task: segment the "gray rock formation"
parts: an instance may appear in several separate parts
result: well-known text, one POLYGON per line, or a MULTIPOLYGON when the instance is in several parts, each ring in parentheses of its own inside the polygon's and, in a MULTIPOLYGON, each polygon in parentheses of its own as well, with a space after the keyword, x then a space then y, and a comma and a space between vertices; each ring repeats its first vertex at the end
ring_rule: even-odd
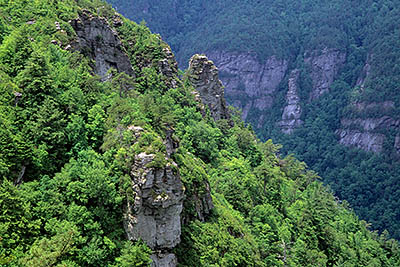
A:
MULTIPOLYGON (((152 266, 176 266, 176 256, 170 251, 180 242, 181 226, 181 214, 183 206, 184 192, 184 188, 179 175, 176 164, 169 158, 168 154, 164 156, 168 163, 163 167, 151 167, 155 159, 155 154, 147 154, 143 152, 135 156, 135 159, 130 174, 132 181, 133 198, 127 202, 124 214, 124 227, 129 240, 135 240, 142 239, 155 252, 152 256, 153 262, 152 266)), ((139 127, 128 127, 133 132, 138 139, 143 129, 139 127)), ((175 148, 175 144, 167 144, 168 149, 175 148)), ((171 138, 165 141, 170 143, 171 138)))
POLYGON ((378 153, 382 151, 383 143, 385 139, 385 136, 381 134, 367 132, 363 132, 355 130, 347 130, 341 129, 336 132, 339 136, 340 139, 339 142, 340 143, 347 146, 354 146, 364 150, 373 152, 378 153))
POLYGON ((289 134, 293 132, 295 128, 299 127, 303 122, 300 118, 302 110, 300 104, 300 98, 298 95, 298 80, 300 72, 297 68, 291 72, 288 82, 288 91, 286 97, 286 105, 283 111, 282 120, 278 123, 284 133, 289 134))
POLYGON ((235 53, 219 51, 215 51, 206 53, 209 57, 218 67, 220 71, 220 77, 225 87, 226 95, 232 105, 241 109, 243 113, 242 118, 246 119, 250 110, 255 109, 262 112, 268 109, 272 106, 274 99, 274 94, 285 75, 288 67, 288 62, 285 60, 280 60, 273 56, 260 64, 254 55, 247 53, 235 53))
POLYGON ((383 144, 385 140, 385 134, 382 133, 382 131, 387 131, 390 129, 399 129, 400 124, 400 120, 396 120, 388 116, 384 116, 379 118, 366 118, 344 119, 341 120, 341 129, 337 130, 336 134, 337 133, 339 137, 339 142, 344 145, 349 146, 355 146, 362 149, 366 151, 371 151, 377 153, 382 152, 383 148, 383 144))
POLYGON ((310 100, 314 100, 318 98, 323 94, 329 91, 329 88, 332 83, 337 75, 340 68, 345 61, 346 57, 345 53, 339 51, 335 49, 331 49, 325 48, 323 51, 319 50, 305 53, 304 58, 305 63, 309 65, 311 70, 310 76, 312 80, 313 89, 310 95, 310 100))
MULTIPOLYGON (((76 43, 72 45, 76 49, 87 55, 94 60, 95 63, 93 67, 95 74, 101 76, 103 80, 107 79, 107 72, 110 68, 114 68, 119 72, 124 72, 129 75, 134 75, 131 63, 122 45, 117 33, 108 23, 106 19, 94 16, 90 12, 83 10, 78 18, 71 21, 71 24, 77 35, 76 43)), ((114 21, 119 21, 116 17, 114 21)))
MULTIPOLYGON (((220 71, 220 77, 225 87, 225 93, 230 104, 242 110, 242 118, 246 119, 249 113, 253 111, 261 115, 257 118, 252 118, 259 121, 255 128, 261 128, 264 123, 264 117, 267 110, 271 108, 275 100, 276 91, 288 71, 288 61, 272 56, 260 63, 258 59, 252 54, 248 53, 238 53, 218 51, 213 51, 206 53, 209 57, 218 67, 220 71)), ((346 59, 346 55, 338 50, 325 48, 323 51, 319 50, 308 52, 304 54, 304 61, 310 68, 310 76, 312 80, 313 89, 310 95, 310 100, 314 100, 323 94, 329 91, 329 88, 337 75, 340 68, 346 59)), ((289 120, 288 117, 282 118, 282 127, 283 131, 291 132, 291 128, 299 126, 302 123, 296 118, 301 111, 294 111, 295 105, 289 105, 285 113, 294 115, 294 120, 289 120), (288 123, 295 123, 291 127, 288 123), (287 126, 283 125, 287 122, 287 126)))
POLYGON ((165 55, 165 58, 160 60, 158 63, 160 73, 166 77, 165 81, 168 88, 176 88, 177 86, 177 81, 178 65, 176 61, 175 57, 171 50, 169 46, 166 47, 162 49, 165 55))
POLYGON ((209 107, 212 116, 215 120, 224 119, 228 119, 230 118, 224 96, 224 88, 218 76, 218 70, 212 61, 208 60, 207 56, 195 54, 190 60, 189 63, 188 75, 189 73, 189 79, 200 96, 203 103, 209 107))
POLYGON ((169 253, 165 254, 161 252, 156 254, 151 255, 152 262, 151 267, 173 267, 177 266, 178 263, 175 254, 171 253, 169 253))
MULTIPOLYGON (((395 102, 390 100, 380 102, 353 102, 349 107, 353 118, 343 118, 341 121, 341 127, 336 132, 339 138, 339 143, 348 146, 354 146, 367 151, 378 153, 383 152, 383 144, 387 138, 386 133, 390 130, 394 130, 398 132, 395 138, 393 146, 395 151, 400 155, 400 120, 391 117, 395 108, 395 102), (373 114, 379 114, 379 118, 375 115, 373 114), (370 114, 370 116, 366 116, 366 114, 370 114)), ((355 90, 359 90, 359 93, 362 93, 370 75, 371 63, 373 59, 373 55, 368 55, 364 66, 357 81, 355 90)))

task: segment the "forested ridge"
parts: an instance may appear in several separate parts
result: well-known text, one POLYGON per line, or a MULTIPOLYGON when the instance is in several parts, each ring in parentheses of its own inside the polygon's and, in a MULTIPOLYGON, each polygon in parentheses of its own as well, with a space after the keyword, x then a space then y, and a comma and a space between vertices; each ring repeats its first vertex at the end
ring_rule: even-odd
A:
MULTIPOLYGON (((0 8, 0 266, 148 266, 155 251, 143 240, 128 240, 126 230, 126 207, 137 200, 135 167, 143 155, 152 157, 138 173, 148 170, 168 170, 181 180, 185 197, 183 201, 181 241, 170 252, 177 256, 178 266, 400 266, 399 244, 387 235, 370 231, 368 223, 359 220, 346 202, 337 198, 322 184, 318 175, 292 156, 282 156, 281 147, 270 140, 263 142, 257 139, 251 127, 243 122, 237 112, 232 110, 229 118, 214 121, 207 106, 202 104, 192 85, 190 73, 176 70, 174 60, 169 53, 169 46, 143 24, 137 24, 119 15, 107 4, 101 1, 77 0, 1 1, 0 8), (100 56, 94 56, 111 36, 117 41, 113 52, 128 56, 134 74, 118 71, 119 65, 105 60, 99 66, 100 56), (85 21, 107 32, 110 36, 97 35, 91 40, 93 47, 76 45, 86 26, 85 21), (200 215, 198 199, 211 193, 214 208, 200 215), (113 66, 104 76, 94 74, 104 63, 113 66)), ((158 201, 167 197, 169 192, 152 192, 148 197, 158 201)))
MULTIPOLYGON (((233 52, 235 56, 252 54, 262 63, 271 56, 288 61, 288 69, 298 69, 300 73, 298 81, 300 104, 302 110, 301 119, 304 123, 290 135, 282 134, 279 124, 286 102, 285 98, 288 88, 289 70, 276 90, 272 106, 266 110, 250 109, 245 120, 251 123, 259 138, 266 140, 270 138, 283 145, 281 155, 293 154, 321 175, 325 184, 329 184, 336 196, 349 202, 359 216, 372 224, 372 228, 382 231, 387 228, 392 236, 399 239, 400 220, 399 198, 400 194, 399 133, 400 95, 398 91, 399 71, 399 27, 400 5, 398 1, 382 0, 339 1, 290 0, 270 1, 215 1, 177 0, 161 1, 143 0, 139 1, 111 0, 109 2, 125 15, 138 22, 144 20, 153 31, 161 34, 170 44, 181 65, 185 69, 187 59, 195 52, 233 52), (321 54, 324 49, 341 52, 346 59, 326 94, 310 103, 309 97, 313 84, 310 74, 310 67, 303 62, 311 50, 321 54), (347 131, 360 132, 382 118, 390 118, 397 122, 395 127, 373 129, 375 136, 384 136, 382 153, 366 152, 360 149, 339 144, 340 136, 337 132, 343 129, 343 120, 354 122, 347 131), (356 105, 363 105, 372 107, 361 110, 356 105), (392 108, 384 108, 389 102, 392 108)), ((227 98, 230 105, 241 100, 243 109, 250 101, 246 96, 233 94, 227 98)), ((244 85, 240 83, 235 90, 242 92, 244 85)))

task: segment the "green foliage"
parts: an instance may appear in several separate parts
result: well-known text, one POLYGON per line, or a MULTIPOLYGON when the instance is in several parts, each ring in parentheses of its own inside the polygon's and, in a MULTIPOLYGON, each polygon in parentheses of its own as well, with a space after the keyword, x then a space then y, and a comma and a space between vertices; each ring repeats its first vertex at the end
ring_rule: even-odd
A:
MULTIPOLYGON (((115 23, 114 11, 101 1, 1 1, 0 10, 0 126, 0 264, 15 266, 149 266, 152 252, 142 241, 127 242, 123 227, 124 202, 135 202, 131 172, 139 153, 153 154, 154 158, 145 168, 163 168, 169 163, 175 175, 181 177, 185 190, 181 243, 174 250, 181 266, 398 266, 400 261, 398 244, 369 231, 345 205, 341 204, 318 180, 317 175, 291 156, 278 157, 280 147, 269 141, 261 144, 252 129, 234 116, 232 122, 222 121, 214 122, 210 116, 202 113, 202 108, 193 95, 193 88, 187 80, 179 81, 174 69, 169 77, 161 73, 159 64, 166 56, 167 46, 143 24, 139 25, 122 18, 122 25, 115 23), (53 39, 65 45, 74 39, 74 33, 68 22, 81 8, 107 19, 121 39, 122 46, 129 56, 135 70, 135 78, 111 69, 109 80, 102 82, 90 72, 90 59, 81 54, 50 43, 53 39), (215 208, 211 210, 210 190, 215 208), (55 27, 56 20, 64 32, 55 27)), ((241 15, 244 25, 248 25, 247 17, 241 15)), ((284 32, 284 26, 280 25, 278 33, 284 32)), ((201 3, 195 0, 182 5, 201 3)), ((222 8, 219 2, 211 8, 222 8)), ((188 16, 196 16, 196 8, 188 16)), ((273 7, 267 17, 277 10, 273 7)), ((225 16, 222 21, 232 22, 225 16)))
MULTIPOLYGON (((25 266, 49 266, 53 265, 62 266, 66 263, 61 259, 66 258, 67 254, 72 254, 72 251, 77 249, 75 243, 81 242, 83 241, 79 234, 77 227, 73 224, 66 221, 61 222, 57 222, 54 220, 50 220, 46 225, 47 230, 55 234, 49 240, 46 237, 36 241, 31 247, 27 256, 20 261, 25 266)), ((69 261, 68 266, 71 266, 73 262, 69 261)), ((76 264, 73 265, 77 266, 76 264)))
POLYGON ((258 253, 257 247, 240 213, 232 209, 232 208, 222 195, 214 195, 214 201, 215 207, 213 216, 209 222, 203 223, 199 221, 193 221, 185 228, 184 239, 177 252, 179 258, 183 261, 179 263, 183 266, 263 266, 258 253))
POLYGON ((0 260, 8 259, 13 261, 15 257, 12 252, 18 249, 26 249, 31 242, 33 241, 34 237, 40 233, 41 220, 34 216, 34 211, 30 203, 24 201, 25 199, 23 192, 19 191, 9 180, 3 180, 0 186, 0 209, 1 207, 0 232, 1 237, 0 250, 3 255, 0 254, 0 260))
POLYGON ((125 242, 124 246, 121 251, 121 255, 115 259, 116 263, 114 266, 128 267, 133 266, 148 266, 151 262, 150 256, 151 250, 142 242, 138 242, 135 244, 130 243, 132 242, 125 242))
MULTIPOLYGON (((400 77, 399 22, 400 6, 397 2, 388 0, 350 1, 281 0, 277 1, 201 1, 189 0, 181 1, 177 4, 171 0, 160 2, 149 0, 136 1, 133 7, 128 0, 110 0, 109 2, 125 15, 138 22, 145 20, 151 29, 159 33, 170 43, 182 66, 186 66, 189 56, 198 51, 204 52, 223 51, 251 53, 257 56, 260 62, 273 55, 279 58, 288 60, 290 69, 296 68, 301 71, 299 82, 299 93, 302 100, 302 119, 306 120, 303 127, 290 136, 282 135, 276 124, 281 118, 287 88, 283 85, 277 90, 273 105, 269 111, 263 111, 264 125, 256 132, 263 140, 271 138, 284 145, 283 155, 292 153, 321 175, 339 197, 348 200, 359 216, 371 222, 373 228, 382 231, 387 227, 395 238, 399 238, 398 211, 397 201, 391 196, 400 194, 396 179, 399 166, 398 153, 394 147, 397 130, 382 130, 377 132, 385 135, 384 155, 378 156, 344 149, 337 144, 336 130, 340 128, 340 118, 381 118, 388 115, 398 121, 400 100, 398 92, 400 77), (304 56, 308 51, 332 48, 346 53, 346 61, 330 90, 330 94, 322 97, 312 103, 308 101, 312 85, 307 68, 304 64, 304 56), (388 100, 394 103, 394 109, 384 110, 380 106, 360 112, 351 107, 350 103, 355 101, 365 103, 380 103, 388 100), (357 86, 357 79, 366 75, 362 73, 367 59, 370 66, 370 70, 363 89, 357 86)), ((232 152, 238 157, 238 152, 252 144, 246 129, 241 129, 227 141, 231 144, 232 152)), ((247 117, 248 121, 254 125, 259 125, 260 111, 250 110, 247 117)), ((254 150, 248 149, 247 153, 252 154, 251 165, 256 166, 260 159, 254 150)), ((244 104, 249 100, 229 95, 228 100, 229 104, 239 100, 244 104)), ((304 184, 310 183, 306 178, 302 180, 304 184)), ((238 85, 238 90, 242 90, 243 85, 238 85)), ((227 73, 219 73, 222 78, 227 73)))
POLYGON ((357 2, 345 1, 317 1, 313 0, 291 1, 286 0, 272 1, 238 1, 226 0, 217 2, 208 0, 204 1, 189 0, 181 1, 178 6, 173 0, 158 2, 146 0, 137 1, 133 7, 128 0, 108 0, 120 12, 126 16, 138 22, 145 20, 153 31, 159 33, 170 43, 183 67, 191 55, 199 51, 205 52, 218 50, 255 53, 261 61, 270 56, 274 55, 280 58, 290 58, 305 51, 318 48, 331 47, 345 50, 349 39, 365 35, 365 31, 362 27, 370 22, 376 12, 368 1, 357 2))

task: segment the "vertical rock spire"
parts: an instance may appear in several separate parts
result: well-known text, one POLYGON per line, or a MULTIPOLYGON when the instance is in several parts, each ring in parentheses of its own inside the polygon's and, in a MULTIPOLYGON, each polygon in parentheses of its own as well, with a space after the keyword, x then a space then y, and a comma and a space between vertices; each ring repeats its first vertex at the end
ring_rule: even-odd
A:
POLYGON ((224 88, 218 76, 218 69, 211 60, 210 60, 204 55, 200 55, 196 54, 190 59, 189 64, 189 79, 197 91, 200 95, 202 102, 209 107, 212 116, 214 120, 225 119, 229 119, 229 114, 224 96, 224 88))

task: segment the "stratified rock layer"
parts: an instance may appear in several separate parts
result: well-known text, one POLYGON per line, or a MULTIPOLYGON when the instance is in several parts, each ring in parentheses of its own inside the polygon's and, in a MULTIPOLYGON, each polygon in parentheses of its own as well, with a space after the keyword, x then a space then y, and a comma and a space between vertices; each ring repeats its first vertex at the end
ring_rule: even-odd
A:
MULTIPOLYGON (((123 47, 116 31, 108 24, 107 20, 102 18, 91 15, 91 13, 86 11, 82 11, 78 18, 70 22, 77 35, 76 43, 73 46, 78 50, 87 55, 94 60, 95 64, 93 67, 95 74, 99 75, 105 80, 107 77, 107 73, 110 68, 114 68, 119 72, 124 72, 129 75, 133 76, 134 74, 130 60, 123 47)), ((119 23, 123 23, 118 18, 114 18, 119 23)))
POLYGON ((283 111, 282 120, 278 123, 284 133, 289 134, 293 132, 295 128, 299 127, 303 122, 300 118, 302 110, 300 104, 300 98, 298 94, 298 85, 297 85, 300 72, 297 68, 291 72, 288 82, 288 91, 286 97, 286 105, 283 111))
MULTIPOLYGON (((343 118, 341 121, 341 128, 336 131, 336 132, 339 137, 339 142, 344 145, 349 146, 354 146, 362 149, 368 151, 379 153, 383 151, 383 146, 386 139, 385 132, 392 130, 399 132, 400 126, 400 120, 397 120, 389 116, 384 116, 376 118, 343 118)), ((392 101, 388 101, 380 103, 359 103, 352 105, 361 112, 361 110, 367 113, 374 108, 378 108, 382 111, 390 109, 394 107, 392 101)), ((398 133, 393 147, 399 152, 399 142, 400 136, 398 133)))
MULTIPOLYGON (((341 118, 341 126, 336 132, 339 138, 339 142, 346 146, 353 146, 368 151, 379 153, 383 152, 384 148, 384 144, 388 139, 388 133, 391 131, 395 131, 394 143, 393 144, 394 151, 398 154, 400 154, 400 120, 395 118, 392 113, 395 109, 395 102, 390 100, 379 102, 354 102, 350 104, 349 109, 351 110, 350 117, 341 118)), ((370 70, 373 59, 373 55, 369 54, 357 81, 355 90, 358 90, 359 95, 363 93, 370 77, 370 70)))
POLYGON ((196 90, 200 95, 202 102, 209 107, 212 116, 214 120, 225 119, 229 119, 229 114, 224 96, 224 88, 218 76, 218 70, 214 63, 205 56, 196 54, 190 59, 188 72, 190 81, 193 85, 196 90))

